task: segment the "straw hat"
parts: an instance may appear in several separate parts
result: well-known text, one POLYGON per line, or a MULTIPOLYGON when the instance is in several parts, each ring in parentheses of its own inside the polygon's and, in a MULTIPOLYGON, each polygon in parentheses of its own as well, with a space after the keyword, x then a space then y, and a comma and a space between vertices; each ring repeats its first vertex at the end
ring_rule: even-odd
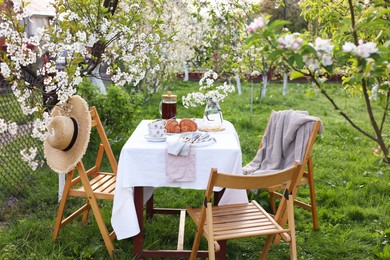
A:
POLYGON ((51 169, 58 173, 66 173, 72 170, 82 158, 85 153, 89 143, 91 127, 91 118, 87 102, 79 96, 73 96, 66 101, 58 103, 51 112, 53 119, 49 126, 49 130, 53 133, 44 141, 44 152, 47 163, 51 169))

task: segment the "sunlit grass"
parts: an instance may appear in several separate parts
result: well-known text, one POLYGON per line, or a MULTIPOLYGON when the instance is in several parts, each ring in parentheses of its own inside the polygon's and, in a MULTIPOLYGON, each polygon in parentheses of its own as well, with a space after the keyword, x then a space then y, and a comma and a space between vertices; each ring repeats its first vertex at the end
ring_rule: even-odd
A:
MULTIPOLYGON (((244 164, 250 162, 255 155, 271 111, 288 109, 305 110, 310 114, 321 118, 324 124, 324 132, 318 137, 313 149, 314 167, 320 231, 313 231, 310 212, 297 208, 295 212, 296 220, 298 255, 300 259, 379 259, 376 255, 382 254, 382 259, 389 259, 389 254, 384 251, 385 244, 389 243, 390 213, 390 167, 378 165, 378 158, 372 155, 372 148, 375 144, 352 128, 343 118, 334 111, 327 100, 321 95, 316 96, 310 84, 290 84, 288 96, 282 96, 282 86, 278 84, 270 84, 266 99, 259 100, 260 84, 254 84, 254 99, 251 115, 250 94, 250 84, 244 84, 242 96, 235 93, 229 96, 221 105, 225 119, 231 121, 239 134, 244 164)), ((104 259, 108 256, 95 221, 92 215, 85 226, 77 219, 61 230, 59 240, 51 241, 51 235, 57 209, 57 174, 45 168, 35 174, 35 180, 31 181, 24 195, 25 199, 18 199, 0 211, 0 221, 4 227, 0 229, 0 259, 104 259)), ((146 248, 159 248, 172 249, 176 248, 178 216, 159 216, 146 222, 144 243, 146 248)), ((158 207, 184 207, 188 205, 199 206, 203 200, 203 192, 168 188, 156 189, 155 202, 158 207)), ((363 129, 370 129, 364 107, 360 97, 347 97, 336 84, 330 91, 341 108, 350 114, 363 129)), ((228 241, 228 259, 258 259, 265 238, 252 238, 228 241)), ((177 82, 171 90, 178 96, 178 117, 202 117, 203 107, 186 109, 181 104, 181 96, 197 89, 197 82, 177 82)), ((142 107, 142 118, 154 119, 159 117, 158 106, 162 92, 158 93, 142 107)), ((133 259, 131 238, 114 242, 118 259, 133 259)), ((271 247, 268 259, 287 259, 289 254, 287 244, 271 247)), ((189 218, 186 225, 185 247, 190 250, 195 228, 189 218)), ((102 210, 108 226, 110 222, 111 202, 101 202, 102 210)), ((302 200, 308 201, 309 192, 307 188, 302 188, 299 193, 302 200)), ((73 209, 85 201, 73 199, 68 205, 73 209)), ((206 242, 202 240, 201 249, 207 249, 206 242)), ((261 202, 267 207, 267 198, 261 198, 261 202)), ((85 156, 86 160, 93 162, 93 156, 85 156)), ((119 156, 119 148, 114 153, 119 156)))

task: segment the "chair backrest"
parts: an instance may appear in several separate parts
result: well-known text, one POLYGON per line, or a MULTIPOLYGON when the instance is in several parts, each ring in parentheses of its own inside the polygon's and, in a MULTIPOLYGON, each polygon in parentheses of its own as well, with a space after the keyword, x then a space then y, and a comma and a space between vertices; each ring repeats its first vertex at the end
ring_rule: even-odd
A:
MULTIPOLYGON (((297 179, 295 185, 298 186, 305 172, 306 167, 310 158, 311 158, 311 154, 313 147, 315 141, 318 133, 319 133, 321 126, 321 122, 319 119, 314 121, 314 124, 311 130, 310 135, 308 139, 302 160, 299 174, 297 179)), ((268 121, 268 123, 264 133, 268 131, 270 124, 271 118, 273 113, 278 112, 276 111, 272 111, 268 121)), ((258 150, 262 149, 263 139, 260 143, 258 150)), ((296 196, 297 190, 298 189, 294 189, 294 197, 296 196)))
POLYGON ((90 112, 92 120, 91 128, 96 127, 98 134, 100 138, 101 144, 100 144, 94 168, 90 170, 94 172, 99 172, 102 160, 103 154, 105 152, 108 160, 110 164, 112 171, 113 175, 117 173, 117 168, 118 168, 116 159, 112 150, 104 129, 96 108, 96 107, 92 106, 91 108, 90 106, 90 112))
MULTIPOLYGON (((297 178, 290 185, 290 189, 294 198, 296 197, 298 190, 297 186, 298 187, 301 181, 301 180, 305 173, 305 170, 311 157, 311 153, 318 133, 319 133, 321 126, 322 122, 318 119, 319 120, 315 120, 311 130, 310 135, 308 139, 301 164, 301 165, 297 178)), ((280 202, 278 209, 275 215, 275 219, 281 219, 282 225, 286 222, 286 217, 284 214, 286 207, 286 202, 283 198, 280 202)), ((272 114, 277 111, 272 111, 271 113, 265 133, 267 132, 271 120, 272 114)), ((262 147, 263 139, 260 144, 259 149, 263 148, 262 147)))
POLYGON ((218 172, 217 169, 213 168, 211 170, 210 176, 206 193, 206 200, 210 202, 214 187, 228 188, 235 189, 248 189, 246 190, 255 189, 265 188, 267 187, 284 183, 290 183, 286 186, 290 193, 296 188, 290 184, 296 183, 299 176, 301 165, 296 162, 295 161, 294 165, 286 169, 273 173, 264 174, 258 175, 237 175, 218 172))
MULTIPOLYGON (((302 172, 304 171, 309 159, 311 156, 312 149, 318 133, 319 133, 321 126, 321 121, 319 120, 315 120, 313 127, 308 140, 304 154, 302 161, 302 169, 301 167, 302 172)), ((264 132, 265 134, 268 130, 270 125, 271 118, 273 113, 278 112, 276 111, 272 111, 269 118, 267 126, 264 132)), ((262 148, 263 140, 260 143, 258 150, 259 150, 262 148)))

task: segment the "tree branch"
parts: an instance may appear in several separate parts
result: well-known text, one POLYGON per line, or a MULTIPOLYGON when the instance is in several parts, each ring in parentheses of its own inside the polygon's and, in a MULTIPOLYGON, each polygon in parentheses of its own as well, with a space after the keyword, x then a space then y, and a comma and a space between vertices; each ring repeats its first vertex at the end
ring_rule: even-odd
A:
POLYGON ((328 99, 333 106, 335 110, 337 110, 339 114, 343 117, 357 130, 364 135, 376 142, 378 142, 378 140, 375 136, 371 135, 353 122, 351 118, 344 112, 340 109, 333 99, 330 97, 326 91, 321 85, 313 74, 311 74, 311 78, 312 78, 315 84, 320 90, 323 95, 328 99))

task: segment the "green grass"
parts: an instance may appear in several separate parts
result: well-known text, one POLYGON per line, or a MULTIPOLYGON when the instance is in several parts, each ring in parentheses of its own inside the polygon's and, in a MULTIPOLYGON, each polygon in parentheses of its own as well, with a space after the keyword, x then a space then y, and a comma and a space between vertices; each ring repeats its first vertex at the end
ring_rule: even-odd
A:
MULTIPOLYGON (((233 94, 221 105, 225 119, 230 121, 234 124, 239 135, 245 164, 253 159, 272 110, 292 109, 308 111, 310 114, 321 118, 324 124, 324 131, 318 138, 313 148, 314 167, 320 231, 313 231, 310 212, 296 207, 297 248, 299 259, 390 259, 390 250, 384 246, 390 242, 390 166, 380 166, 377 157, 372 155, 372 147, 377 146, 373 142, 357 132, 340 116, 334 111, 327 100, 321 95, 317 96, 310 85, 298 84, 290 84, 288 96, 282 96, 282 85, 270 85, 266 98, 262 100, 255 98, 252 117, 250 113, 250 84, 244 84, 242 95, 233 94)), ((0 210, 0 259, 102 259, 109 258, 95 221, 93 217, 84 225, 77 219, 62 229, 58 240, 52 242, 51 235, 58 206, 57 199, 57 175, 47 168, 43 168, 35 173, 35 178, 25 190, 24 199, 18 198, 5 203, 0 210)), ((144 242, 146 248, 157 248, 174 249, 176 245, 176 232, 178 228, 178 217, 157 215, 153 220, 146 222, 144 242)), ((156 189, 155 201, 156 207, 185 207, 190 204, 196 206, 202 203, 203 192, 168 188, 156 189)), ((335 85, 329 90, 343 109, 350 114, 363 129, 370 129, 364 107, 359 97, 349 97, 340 90, 340 86, 335 85)), ((258 259, 264 241, 263 237, 228 241, 228 259, 258 259)), ((115 241, 117 259, 132 259, 132 239, 115 241)), ((161 92, 142 107, 142 117, 151 119, 159 117, 158 107, 161 92)), ((267 259, 287 259, 289 254, 287 244, 272 246, 267 259)), ((196 89, 198 84, 192 82, 186 83, 178 82, 172 90, 179 97, 196 89)), ((202 117, 202 108, 185 109, 179 103, 178 108, 178 117, 202 117)), ((194 226, 189 219, 186 223, 185 247, 190 250, 194 234, 194 226)), ((111 211, 111 202, 101 202, 102 211, 109 226, 111 211)), ((302 200, 309 201, 309 193, 307 188, 300 188, 300 196, 302 200)), ((84 201, 72 199, 68 205, 73 209, 84 201)), ((263 205, 268 208, 267 199, 262 192, 258 197, 263 205)), ((255 97, 259 95, 259 84, 254 84, 255 97)), ((93 162, 93 156, 86 156, 88 163, 93 162)), ((206 243, 202 240, 201 249, 207 248, 206 243)), ((116 148, 115 154, 119 154, 121 148, 116 148)))

